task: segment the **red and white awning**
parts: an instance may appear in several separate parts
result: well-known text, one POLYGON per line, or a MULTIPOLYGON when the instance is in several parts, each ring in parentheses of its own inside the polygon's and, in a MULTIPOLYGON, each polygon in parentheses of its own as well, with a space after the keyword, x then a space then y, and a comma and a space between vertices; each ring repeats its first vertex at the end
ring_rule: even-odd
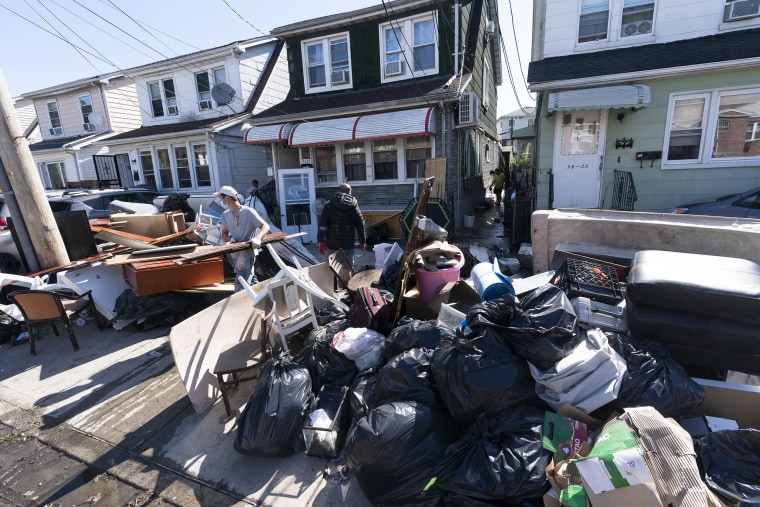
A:
POLYGON ((287 141, 295 123, 285 123, 281 124, 262 126, 258 126, 250 128, 244 133, 244 142, 247 144, 266 144, 274 142, 280 142, 287 141))

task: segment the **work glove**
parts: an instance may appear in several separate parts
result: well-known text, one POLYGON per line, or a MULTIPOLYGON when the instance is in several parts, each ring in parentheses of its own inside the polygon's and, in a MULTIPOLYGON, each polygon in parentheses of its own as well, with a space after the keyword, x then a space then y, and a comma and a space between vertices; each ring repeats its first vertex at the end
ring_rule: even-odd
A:
POLYGON ((325 255, 326 249, 326 243, 323 242, 319 242, 318 249, 319 247, 319 252, 321 255, 325 255))
POLYGON ((360 243, 359 247, 361 251, 365 251, 365 243, 360 243))
POLYGON ((260 248, 262 244, 261 238, 255 237, 250 240, 250 241, 254 249, 255 248, 260 248))

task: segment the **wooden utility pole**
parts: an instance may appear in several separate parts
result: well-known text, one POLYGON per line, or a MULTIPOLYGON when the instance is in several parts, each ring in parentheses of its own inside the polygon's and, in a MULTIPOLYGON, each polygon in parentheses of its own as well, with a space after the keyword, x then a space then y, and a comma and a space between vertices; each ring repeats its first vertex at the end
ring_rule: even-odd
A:
POLYGON ((7 202, 16 202, 9 205, 13 222, 22 245, 30 243, 39 262, 39 266, 33 266, 34 262, 28 263, 30 270, 47 269, 55 266, 69 264, 70 261, 52 211, 45 195, 43 184, 38 173, 27 142, 19 125, 10 95, 0 70, 0 159, 4 173, 0 177, 0 187, 3 191, 7 202), (20 221, 24 224, 21 228, 17 227, 20 221))

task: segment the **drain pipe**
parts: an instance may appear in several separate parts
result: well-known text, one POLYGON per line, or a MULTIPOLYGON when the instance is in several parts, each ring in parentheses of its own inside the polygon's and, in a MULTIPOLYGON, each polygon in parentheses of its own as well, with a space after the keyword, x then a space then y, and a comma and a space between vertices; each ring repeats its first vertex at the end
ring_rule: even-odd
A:
POLYGON ((460 54, 459 47, 459 28, 460 8, 460 4, 458 0, 454 4, 454 9, 455 13, 454 18, 455 46, 454 51, 454 72, 455 76, 459 75, 459 58, 460 54))

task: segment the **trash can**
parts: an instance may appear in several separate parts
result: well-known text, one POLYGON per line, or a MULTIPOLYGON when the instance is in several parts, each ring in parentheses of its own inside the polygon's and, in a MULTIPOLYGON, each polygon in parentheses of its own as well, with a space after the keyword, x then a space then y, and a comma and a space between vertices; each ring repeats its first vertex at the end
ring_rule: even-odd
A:
POLYGON ((450 268, 439 269, 436 271, 428 271, 419 267, 415 272, 416 283, 420 296, 420 301, 426 304, 433 300, 447 282, 458 281, 460 277, 460 271, 464 264, 464 256, 462 252, 458 250, 458 261, 456 265, 450 268))

